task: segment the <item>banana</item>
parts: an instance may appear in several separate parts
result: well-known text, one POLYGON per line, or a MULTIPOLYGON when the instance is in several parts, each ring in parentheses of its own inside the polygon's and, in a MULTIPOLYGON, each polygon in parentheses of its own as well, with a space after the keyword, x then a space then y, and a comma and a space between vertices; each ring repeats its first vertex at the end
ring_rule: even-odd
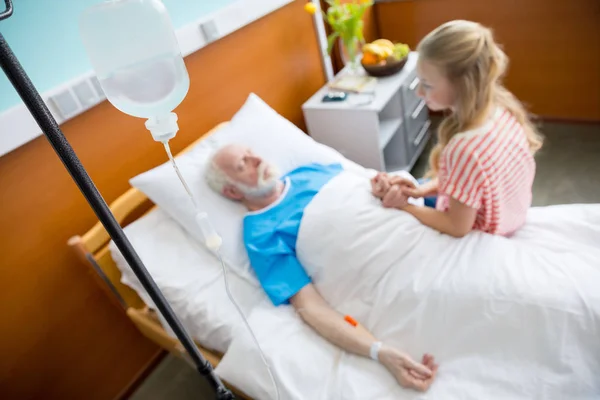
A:
POLYGON ((394 54, 394 50, 389 48, 390 47, 383 47, 383 57, 386 58, 394 54))
POLYGON ((393 52, 394 48, 394 45, 390 40, 386 39, 378 39, 374 41, 371 43, 375 44, 391 49, 393 52))
POLYGON ((363 46, 363 52, 368 52, 373 54, 379 57, 387 57, 386 54, 388 50, 387 49, 387 48, 381 46, 374 43, 369 43, 363 46))

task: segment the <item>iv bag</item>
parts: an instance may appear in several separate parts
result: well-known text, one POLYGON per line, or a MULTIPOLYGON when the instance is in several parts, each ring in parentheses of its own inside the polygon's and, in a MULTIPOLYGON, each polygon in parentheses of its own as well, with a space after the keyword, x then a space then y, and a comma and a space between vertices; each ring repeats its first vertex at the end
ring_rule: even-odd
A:
POLYGON ((174 136, 177 130, 176 115, 171 113, 185 97, 189 88, 189 78, 169 16, 163 3, 159 0, 108 0, 84 11, 80 19, 80 31, 83 43, 100 84, 108 99, 116 108, 125 113, 140 118, 149 118, 147 125, 157 140, 155 133, 166 135, 170 130, 175 130, 169 138, 174 136))

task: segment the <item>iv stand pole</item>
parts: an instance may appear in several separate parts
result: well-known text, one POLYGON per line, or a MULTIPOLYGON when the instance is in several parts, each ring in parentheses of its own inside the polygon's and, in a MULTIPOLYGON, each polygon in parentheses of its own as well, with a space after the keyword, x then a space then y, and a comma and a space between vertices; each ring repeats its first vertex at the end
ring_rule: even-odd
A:
MULTIPOLYGON (((38 92, 25 72, 1 33, 0 34, 0 65, 50 143, 93 210, 115 243, 153 301, 186 350, 200 374, 206 378, 215 391, 217 400, 230 400, 234 398, 232 394, 223 384, 215 373, 211 365, 201 354, 195 344, 178 319, 145 267, 83 166, 38 92)), ((6 6, 6 11, 0 13, 0 20, 10 17, 13 11, 11 0, 5 0, 6 6)))

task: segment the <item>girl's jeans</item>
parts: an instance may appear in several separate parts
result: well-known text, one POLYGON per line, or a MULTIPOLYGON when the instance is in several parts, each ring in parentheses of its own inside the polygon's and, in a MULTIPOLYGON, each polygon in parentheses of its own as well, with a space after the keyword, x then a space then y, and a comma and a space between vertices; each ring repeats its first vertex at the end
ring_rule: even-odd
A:
MULTIPOLYGON (((435 208, 436 206, 437 196, 431 196, 429 197, 425 197, 424 200, 424 205, 428 207, 435 208)), ((420 178, 422 179, 418 179, 419 186, 429 181, 431 179, 420 178)))

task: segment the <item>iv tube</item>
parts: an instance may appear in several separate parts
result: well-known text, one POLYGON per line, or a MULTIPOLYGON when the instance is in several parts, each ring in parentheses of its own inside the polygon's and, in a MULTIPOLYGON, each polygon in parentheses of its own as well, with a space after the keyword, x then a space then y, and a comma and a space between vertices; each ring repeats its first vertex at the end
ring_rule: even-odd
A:
POLYGON ((188 185, 180 171, 170 149, 168 141, 164 141, 163 143, 168 156, 175 171, 180 181, 184 187, 193 205, 196 212, 195 219, 196 222, 200 227, 202 231, 206 246, 213 251, 218 252, 222 242, 221 238, 213 227, 209 220, 206 212, 201 212, 198 207, 198 205, 188 185))
POLYGON ((258 341, 243 312, 230 291, 228 280, 228 274, 222 258, 220 252, 216 252, 217 256, 219 260, 223 271, 225 287, 227 295, 241 317, 257 348, 258 348, 261 359, 266 368, 272 382, 272 384, 275 390, 275 399, 280 400, 280 395, 277 383, 268 362, 262 349, 258 341))
POLYGON ((228 272, 219 250, 222 240, 210 223, 207 213, 200 211, 193 195, 187 183, 183 177, 172 154, 167 140, 163 142, 165 149, 173 167, 178 177, 190 198, 196 212, 196 221, 203 233, 206 246, 210 249, 214 251, 221 265, 223 274, 226 293, 229 299, 242 319, 256 346, 269 375, 275 390, 276 400, 280 400, 279 390, 274 376, 268 362, 260 345, 241 308, 238 304, 230 290, 228 278, 228 272))
POLYGON ((164 141, 163 143, 168 156, 172 164, 175 171, 186 191, 191 200, 195 210, 198 211, 198 206, 190 189, 182 175, 175 161, 170 148, 168 141, 164 141))

